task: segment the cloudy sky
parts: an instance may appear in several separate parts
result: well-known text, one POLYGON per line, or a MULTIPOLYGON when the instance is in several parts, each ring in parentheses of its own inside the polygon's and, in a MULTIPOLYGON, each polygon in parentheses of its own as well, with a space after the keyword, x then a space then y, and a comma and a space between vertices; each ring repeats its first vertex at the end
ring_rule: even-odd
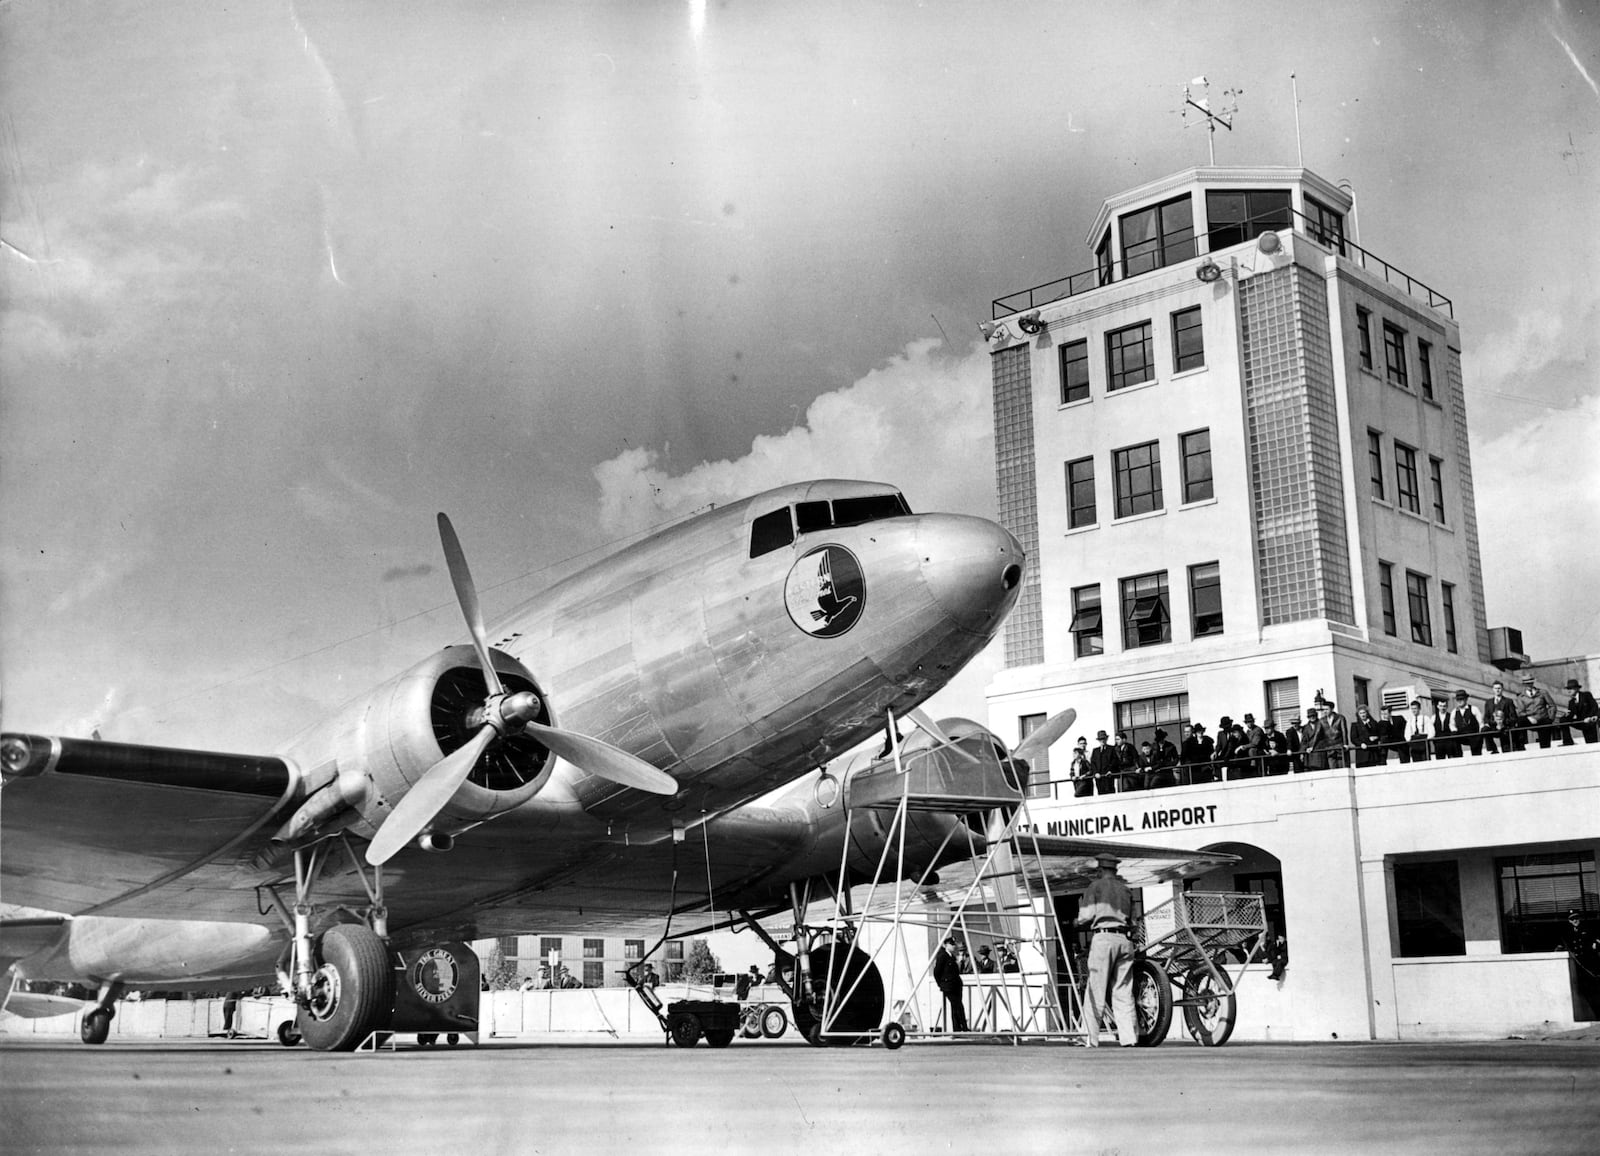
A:
POLYGON ((439 558, 432 513, 453 513, 491 616, 534 592, 565 564, 702 504, 810 475, 896 481, 917 508, 993 512, 988 359, 975 330, 993 297, 1090 266, 1084 233, 1105 195, 1206 160, 1206 139, 1179 116, 1183 83, 1200 73, 1241 92, 1235 130, 1216 139, 1218 163, 1295 163, 1290 73, 1297 73, 1306 165, 1356 188, 1361 243, 1454 299, 1463 334, 1491 622, 1521 625, 1537 657, 1600 651, 1600 2, 1375 1, 1302 8, 1280 3, 541 3, 138 3, 11 0, 0 8, 0 268, 5 296, 0 328, 0 682, 6 727, 251 750, 276 744, 318 713, 463 632, 439 558))

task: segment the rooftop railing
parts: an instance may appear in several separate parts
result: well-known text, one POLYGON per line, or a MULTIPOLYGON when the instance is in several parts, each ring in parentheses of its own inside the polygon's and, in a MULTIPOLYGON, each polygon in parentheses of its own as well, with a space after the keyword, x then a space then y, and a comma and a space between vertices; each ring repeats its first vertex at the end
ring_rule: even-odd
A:
POLYGON ((1290 225, 1282 225, 1282 211, 1238 223, 1231 222, 1214 228, 1210 234, 1166 239, 1158 249, 1136 259, 1139 267, 1129 273, 1125 262, 1117 260, 993 300, 991 316, 995 320, 1059 301, 1243 243, 1236 233, 1244 232, 1247 240, 1265 231, 1279 231, 1285 227, 1403 290, 1410 296, 1453 319, 1452 300, 1345 237, 1340 230, 1330 229, 1292 208, 1290 225), (1213 247, 1212 236, 1227 238, 1213 247))

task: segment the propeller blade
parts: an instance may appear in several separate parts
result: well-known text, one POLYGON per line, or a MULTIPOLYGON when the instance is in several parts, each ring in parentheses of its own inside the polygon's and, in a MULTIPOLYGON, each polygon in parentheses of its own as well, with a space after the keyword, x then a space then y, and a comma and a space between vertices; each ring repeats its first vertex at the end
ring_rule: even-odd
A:
POLYGON ((463 549, 447 515, 441 511, 437 516, 441 542, 456 595, 468 627, 491 695, 504 693, 504 687, 491 659, 478 598, 463 549))
POLYGON ((467 744, 433 765, 407 793, 378 829, 366 852, 366 861, 373 866, 382 865, 415 837, 451 800, 496 733, 493 727, 485 726, 467 744))
POLYGON ((938 723, 919 708, 914 708, 903 717, 908 718, 920 729, 933 738, 938 745, 971 762, 979 761, 974 755, 955 744, 956 740, 949 736, 938 723))
POLYGON ((669 797, 677 792, 678 784, 671 776, 641 759, 598 739, 573 732, 550 727, 530 721, 522 732, 536 739, 554 753, 587 773, 617 784, 669 797))
POLYGON ((1017 746, 1012 756, 1032 762, 1065 734, 1078 717, 1074 708, 1068 709, 1050 718, 1017 746))

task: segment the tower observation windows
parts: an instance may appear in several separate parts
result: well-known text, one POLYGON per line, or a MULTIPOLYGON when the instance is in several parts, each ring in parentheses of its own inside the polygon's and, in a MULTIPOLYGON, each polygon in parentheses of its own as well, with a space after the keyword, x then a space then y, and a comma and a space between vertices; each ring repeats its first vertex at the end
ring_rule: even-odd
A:
POLYGON ((1308 195, 1305 199, 1310 235, 1317 241, 1340 255, 1344 255, 1344 216, 1339 212, 1308 195))
POLYGON ((1123 215, 1120 219, 1124 274, 1130 277, 1188 259, 1195 255, 1192 201, 1189 195, 1185 194, 1166 202, 1123 215))
POLYGON ((1207 192, 1208 249, 1212 252, 1252 239, 1266 231, 1278 231, 1292 224, 1291 195, 1288 190, 1212 190, 1207 192))

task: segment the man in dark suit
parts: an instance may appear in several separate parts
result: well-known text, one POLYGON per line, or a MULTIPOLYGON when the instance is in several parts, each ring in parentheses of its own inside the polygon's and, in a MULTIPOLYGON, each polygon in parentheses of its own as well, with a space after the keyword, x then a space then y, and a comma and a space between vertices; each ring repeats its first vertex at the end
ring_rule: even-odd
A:
POLYGON ((1189 735, 1183 742, 1181 753, 1182 770, 1179 785, 1187 785, 1212 781, 1210 764, 1213 752, 1213 741, 1204 734, 1205 728, 1203 724, 1195 723, 1189 727, 1189 735))
POLYGON ((950 1032, 967 1032, 968 1028, 963 999, 963 984, 960 967, 955 956, 956 940, 952 937, 947 937, 934 957, 932 966, 933 978, 948 1005, 950 1032))
POLYGON ((1096 733, 1097 746, 1090 755, 1090 765, 1095 785, 1096 794, 1104 795, 1115 793, 1118 764, 1115 751, 1107 745, 1108 737, 1107 732, 1101 730, 1096 733))
POLYGON ((1144 789, 1144 765, 1137 750, 1133 746, 1126 732, 1119 731, 1116 737, 1117 741, 1114 750, 1119 793, 1127 793, 1144 789))
MULTIPOLYGON (((1489 753, 1503 753, 1513 749, 1513 730, 1517 717, 1517 708, 1514 700, 1505 694, 1503 682, 1497 680, 1492 685, 1491 695, 1484 700, 1480 713, 1486 743, 1489 753), (1502 726, 1497 720, 1497 713, 1502 713, 1510 725, 1502 726)), ((1519 741, 1514 749, 1521 749, 1519 741)))
POLYGON ((1168 737, 1166 730, 1158 728, 1155 732, 1150 761, 1150 774, 1149 785, 1151 789, 1159 789, 1178 785, 1176 770, 1179 760, 1179 751, 1168 737))
POLYGON ((1365 704, 1357 707, 1357 718, 1350 724, 1349 738, 1355 749, 1355 765, 1360 768, 1383 765, 1387 759, 1387 752, 1384 745, 1387 738, 1387 727, 1372 716, 1365 704))
POLYGON ((1452 734, 1463 736, 1466 745, 1472 755, 1476 756, 1482 753, 1483 743, 1480 733, 1482 729, 1482 723, 1470 703, 1467 691, 1459 688, 1454 695, 1455 705, 1449 716, 1449 726, 1452 734))
MULTIPOLYGON (((1569 678, 1564 686, 1570 696, 1561 721, 1576 725, 1583 735, 1586 743, 1600 742, 1600 708, 1591 692, 1584 690, 1576 678, 1569 678)), ((1563 733, 1564 745, 1572 745, 1571 730, 1567 729, 1563 733)))

